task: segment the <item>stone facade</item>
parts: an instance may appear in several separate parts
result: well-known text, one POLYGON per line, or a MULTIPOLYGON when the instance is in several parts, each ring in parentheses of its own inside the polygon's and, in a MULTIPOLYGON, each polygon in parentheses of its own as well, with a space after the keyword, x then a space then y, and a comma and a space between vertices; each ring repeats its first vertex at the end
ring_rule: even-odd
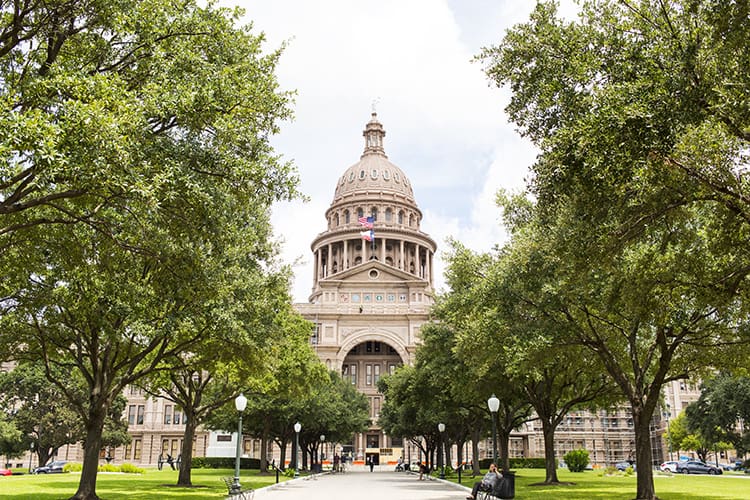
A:
POLYGON ((422 214, 415 201, 411 183, 403 171, 388 160, 383 145, 385 131, 374 112, 364 131, 365 145, 361 158, 338 178, 332 202, 325 214, 328 227, 313 240, 311 247, 315 262, 312 291, 308 303, 295 304, 296 309, 316 326, 312 341, 318 355, 328 368, 338 371, 368 397, 373 425, 366 432, 353 437, 352 442, 340 444, 342 451, 360 461, 370 457, 380 463, 393 461, 403 454, 402 442, 383 433, 377 422, 383 400, 376 388, 380 376, 393 372, 400 364, 412 364, 421 326, 427 321, 434 298, 433 259, 437 245, 421 228, 422 214))

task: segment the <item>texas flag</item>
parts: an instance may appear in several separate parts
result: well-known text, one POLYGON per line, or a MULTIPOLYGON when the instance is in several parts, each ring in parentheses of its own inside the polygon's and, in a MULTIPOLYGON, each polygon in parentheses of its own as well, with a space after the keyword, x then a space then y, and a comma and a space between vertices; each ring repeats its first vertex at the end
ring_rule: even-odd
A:
POLYGON ((363 239, 369 241, 373 241, 375 236, 374 235, 374 231, 375 230, 371 229, 368 231, 361 231, 360 234, 363 239))
POLYGON ((374 222, 374 217, 370 216, 371 217, 365 217, 363 216, 358 218, 359 223, 363 226, 368 229, 373 228, 374 222))

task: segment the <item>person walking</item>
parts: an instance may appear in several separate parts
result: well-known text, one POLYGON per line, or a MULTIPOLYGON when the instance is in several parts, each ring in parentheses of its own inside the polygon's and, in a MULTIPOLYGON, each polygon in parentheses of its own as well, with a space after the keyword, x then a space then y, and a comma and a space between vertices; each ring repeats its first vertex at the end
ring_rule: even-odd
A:
POLYGON ((374 466, 374 458, 371 456, 370 455, 367 459, 369 465, 370 471, 371 472, 373 472, 374 466))

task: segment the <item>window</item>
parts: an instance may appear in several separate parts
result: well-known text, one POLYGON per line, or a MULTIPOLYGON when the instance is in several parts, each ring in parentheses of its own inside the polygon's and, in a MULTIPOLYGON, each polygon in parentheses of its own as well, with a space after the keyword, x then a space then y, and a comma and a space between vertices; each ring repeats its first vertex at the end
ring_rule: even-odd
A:
POLYGON ((347 225, 350 221, 350 214, 349 210, 345 210, 344 215, 345 222, 347 225))
POLYGON ((370 434, 372 435, 367 435, 367 446, 370 448, 379 448, 379 434, 370 434))
POLYGON ((366 368, 366 384, 367 386, 371 386, 372 384, 373 370, 373 365, 367 363, 366 368))
POLYGON ((132 442, 125 445, 124 457, 126 461, 131 459, 132 446, 132 442))
POLYGON ((175 406, 173 423, 176 424, 176 425, 181 423, 181 419, 182 420, 184 424, 184 418, 182 418, 182 412, 178 411, 175 406))
POLYGON ((396 364, 389 364, 388 368, 388 372, 391 376, 392 375, 395 373, 397 366, 396 364))
POLYGON ((404 213, 403 211, 399 211, 398 216, 398 224, 403 224, 404 218, 404 213))
POLYGON ((171 405, 165 405, 164 410, 164 424, 171 424, 173 406, 171 405))
POLYGON ((128 409, 128 424, 130 425, 134 425, 135 423, 136 406, 134 405, 130 405, 128 409))
POLYGON ((361 207, 357 209, 357 214, 358 218, 361 217, 363 217, 364 213, 363 209, 361 207))
POLYGON ((374 384, 377 384, 380 378, 380 371, 381 367, 379 364, 375 364, 377 365, 374 365, 374 384))
POLYGON ((141 459, 141 451, 142 447, 141 444, 142 444, 140 439, 134 439, 133 442, 133 460, 136 461, 141 459))
POLYGON ((357 366, 356 364, 352 364, 351 366, 350 364, 350 371, 351 381, 352 385, 357 385, 357 366))
POLYGON ((144 405, 138 405, 137 410, 137 416, 136 423, 137 425, 141 425, 144 423, 145 407, 144 405))
POLYGON ((378 219, 378 211, 377 207, 371 207, 371 215, 374 221, 377 221, 378 219))
POLYGON ((176 459, 178 457, 180 448, 180 443, 178 439, 173 439, 171 442, 171 453, 172 457, 176 459))
POLYGON ((385 219, 387 222, 391 222, 392 220, 392 212, 391 208, 387 208, 385 212, 385 219))

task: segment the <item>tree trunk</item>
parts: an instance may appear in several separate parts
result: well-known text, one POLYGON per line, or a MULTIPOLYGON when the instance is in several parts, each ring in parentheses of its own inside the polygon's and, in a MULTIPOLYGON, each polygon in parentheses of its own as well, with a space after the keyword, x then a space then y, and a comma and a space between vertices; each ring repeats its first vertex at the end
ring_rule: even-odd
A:
POLYGON ((177 485, 180 486, 188 487, 192 486, 191 477, 191 473, 193 449, 193 441, 197 424, 195 416, 186 412, 187 423, 185 425, 185 429, 183 439, 183 444, 181 452, 181 464, 178 475, 177 485))
POLYGON ((645 415, 641 407, 633 405, 632 412, 634 424, 636 449, 637 500, 657 500, 654 486, 652 468, 652 456, 650 430, 650 423, 651 415, 645 415))
POLYGON ((266 429, 264 429, 261 435, 261 442, 260 465, 260 473, 268 473, 268 457, 267 453, 268 445, 268 433, 266 429))
POLYGON ((472 431, 472 475, 477 476, 481 474, 481 470, 479 466, 479 461, 478 459, 479 455, 479 450, 480 432, 477 428, 477 430, 472 431))
POLYGON ((498 443, 500 448, 500 460, 502 463, 502 471, 506 472, 510 470, 509 449, 510 432, 507 431, 503 428, 497 430, 498 439, 498 443))
POLYGON ((77 493, 68 500, 100 500, 95 491, 99 460, 99 455, 102 445, 102 432, 107 409, 103 402, 96 402, 92 401, 85 428, 86 434, 84 445, 84 458, 77 493))
POLYGON ((41 466, 46 465, 52 455, 51 454, 48 449, 44 448, 40 450, 39 450, 37 454, 38 458, 38 465, 41 466))
POLYGON ((286 460, 287 442, 288 441, 284 440, 279 443, 278 442, 280 450, 280 464, 277 466, 281 469, 286 469, 286 460))
POLYGON ((541 419, 542 423, 545 448, 545 466, 546 472, 545 483, 549 484, 558 483, 559 481, 557 475, 557 465, 555 457, 554 442, 555 426, 548 422, 547 419, 541 419))

